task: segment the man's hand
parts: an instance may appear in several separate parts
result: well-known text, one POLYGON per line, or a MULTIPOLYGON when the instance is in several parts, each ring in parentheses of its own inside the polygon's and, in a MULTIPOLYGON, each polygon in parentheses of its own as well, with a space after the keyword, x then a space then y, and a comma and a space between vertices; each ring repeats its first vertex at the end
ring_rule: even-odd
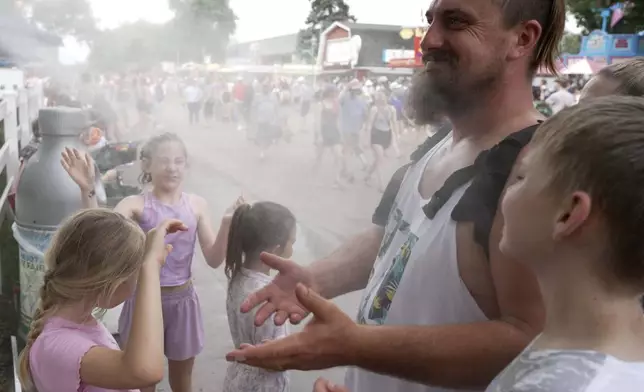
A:
POLYGON ((300 304, 312 312, 314 317, 304 328, 301 332, 257 346, 243 345, 238 349, 225 356, 228 361, 236 361, 249 365, 275 371, 282 371, 291 369, 302 370, 316 370, 349 365, 352 361, 346 356, 351 354, 348 344, 355 341, 359 330, 357 325, 335 305, 302 284, 297 284, 295 292, 300 304))
POLYGON ((248 296, 241 306, 241 313, 247 313, 262 303, 264 305, 256 312, 255 324, 260 327, 275 312, 274 323, 279 326, 284 324, 288 318, 293 324, 297 324, 306 317, 307 312, 296 296, 295 290, 298 283, 301 283, 309 287, 313 287, 313 279, 309 271, 305 268, 290 260, 287 260, 272 254, 267 253, 263 253, 259 256, 264 264, 280 272, 270 284, 248 296))
POLYGON ((347 388, 343 386, 339 386, 335 385, 329 381, 321 378, 320 378, 315 382, 313 392, 350 392, 347 388))

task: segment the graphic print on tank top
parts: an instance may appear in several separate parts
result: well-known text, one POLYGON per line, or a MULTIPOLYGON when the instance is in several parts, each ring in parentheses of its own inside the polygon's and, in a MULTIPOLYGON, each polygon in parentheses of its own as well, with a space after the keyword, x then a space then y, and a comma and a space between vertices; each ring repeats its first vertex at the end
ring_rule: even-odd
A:
MULTIPOLYGON (((407 236, 406 240, 398 250, 379 285, 374 286, 367 297, 365 295, 358 314, 358 322, 362 324, 366 324, 368 319, 378 324, 384 324, 398 287, 410 258, 414 246, 418 240, 418 236, 410 231, 410 224, 402 219, 403 213, 394 202, 389 221, 390 223, 387 228, 381 246, 378 257, 383 257, 389 249, 389 248, 398 231, 407 236), (371 308, 367 309, 370 297, 373 297, 371 308), (366 319, 364 315, 368 315, 366 319)), ((375 270, 375 266, 371 273, 370 281, 372 278, 375 270)))

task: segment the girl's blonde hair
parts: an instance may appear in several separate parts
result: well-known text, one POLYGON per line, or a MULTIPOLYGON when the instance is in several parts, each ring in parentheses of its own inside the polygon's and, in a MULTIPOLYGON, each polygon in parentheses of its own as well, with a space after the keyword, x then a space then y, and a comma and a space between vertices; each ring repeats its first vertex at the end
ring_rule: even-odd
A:
POLYGON ((24 388, 28 391, 35 390, 30 369, 29 354, 34 342, 43 331, 46 320, 64 305, 87 301, 89 306, 96 307, 100 299, 110 299, 117 289, 138 271, 144 258, 145 246, 145 234, 135 222, 120 214, 107 209, 87 209, 79 212, 67 219, 56 232, 49 248, 45 254, 46 271, 40 293, 39 305, 33 316, 25 347, 19 358, 19 378, 24 388))

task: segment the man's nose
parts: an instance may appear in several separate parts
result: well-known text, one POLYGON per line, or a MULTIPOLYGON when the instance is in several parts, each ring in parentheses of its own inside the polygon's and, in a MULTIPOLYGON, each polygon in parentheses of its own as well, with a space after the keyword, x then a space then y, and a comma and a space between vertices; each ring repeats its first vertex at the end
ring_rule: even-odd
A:
POLYGON ((426 52, 437 49, 442 47, 444 43, 444 32, 438 23, 432 23, 426 30, 423 37, 421 41, 421 51, 426 52))

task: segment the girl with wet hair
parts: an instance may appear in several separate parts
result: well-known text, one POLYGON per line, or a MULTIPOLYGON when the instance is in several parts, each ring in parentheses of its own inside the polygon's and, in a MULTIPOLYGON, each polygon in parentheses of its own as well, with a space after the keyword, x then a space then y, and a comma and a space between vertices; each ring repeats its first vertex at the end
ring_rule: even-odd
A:
MULTIPOLYGON (((246 297, 271 282, 270 268, 260 260, 260 256, 264 251, 287 259, 292 256, 296 235, 296 221, 294 215, 284 206, 270 202, 259 202, 252 204, 242 204, 235 210, 230 224, 225 271, 229 281, 227 304, 227 312, 230 329, 234 344, 238 347, 243 344, 260 344, 265 341, 283 338, 288 332, 285 325, 276 326, 274 322, 267 322, 258 327, 254 325, 255 312, 241 313, 240 308, 246 297)), ((282 392, 288 390, 288 375, 284 372, 273 372, 234 362, 229 364, 223 388, 224 392, 252 391, 257 392, 282 392)))
POLYGON ((644 383, 644 322, 640 300, 644 292, 644 244, 641 239, 644 226, 644 99, 625 96, 608 96, 583 100, 576 106, 563 110, 543 123, 536 132, 527 153, 513 175, 515 179, 508 188, 501 204, 504 221, 500 250, 513 260, 521 261, 534 272, 542 293, 546 316, 544 330, 513 363, 506 368, 488 388, 488 392, 614 392, 640 392, 644 383))
MULTIPOLYGON (((167 243, 174 248, 160 272, 165 347, 164 351, 169 363, 169 382, 173 392, 190 392, 192 388, 192 372, 195 358, 204 348, 203 323, 199 299, 192 283, 192 266, 197 238, 207 264, 215 269, 222 264, 225 256, 229 225, 232 212, 223 217, 218 234, 211 224, 211 216, 206 199, 183 191, 183 182, 187 169, 187 153, 184 143, 174 134, 167 133, 152 137, 141 150, 142 173, 141 182, 150 186, 141 194, 125 198, 115 207, 116 211, 137 222, 144 231, 149 230, 168 218, 181 219, 186 225, 188 230, 168 236, 167 243)), ((90 208, 97 206, 94 189, 94 175, 93 162, 87 154, 68 149, 63 154, 63 165, 71 177, 79 186, 85 207, 90 208)), ((131 336, 134 319, 134 305, 137 300, 135 295, 125 301, 119 320, 119 333, 122 345, 127 348, 131 336)))
POLYGON ((626 95, 631 96, 644 97, 644 57, 637 57, 623 62, 610 65, 604 68, 585 85, 581 93, 581 99, 611 95, 626 95))
POLYGON ((163 221, 146 235, 135 222, 118 213, 103 209, 91 209, 79 212, 64 222, 56 233, 45 256, 46 271, 40 293, 39 305, 33 316, 25 347, 19 358, 19 377, 24 390, 28 392, 54 392, 79 391, 90 392, 135 390, 155 384, 161 380, 164 372, 163 353, 164 343, 159 274, 170 248, 166 247, 164 237, 187 229, 179 220, 163 221), (96 308, 111 309, 124 301, 137 290, 137 301, 132 310, 133 316, 131 339, 122 351, 108 331, 91 313, 96 308))

